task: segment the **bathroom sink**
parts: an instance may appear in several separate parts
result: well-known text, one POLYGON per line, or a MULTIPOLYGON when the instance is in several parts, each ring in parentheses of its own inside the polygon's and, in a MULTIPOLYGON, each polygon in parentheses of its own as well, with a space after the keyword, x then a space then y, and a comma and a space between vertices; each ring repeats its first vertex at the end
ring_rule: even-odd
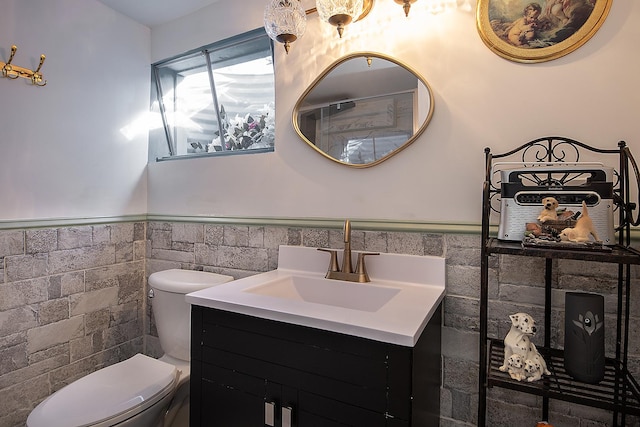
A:
POLYGON ((304 326, 406 346, 414 346, 429 321, 438 308, 445 295, 445 259, 441 257, 392 254, 382 253, 367 260, 367 269, 371 282, 359 283, 325 278, 329 259, 327 254, 312 248, 282 245, 279 249, 278 269, 239 279, 217 286, 187 294, 186 301, 192 304, 272 320, 304 326))
POLYGON ((308 276, 291 275, 243 290, 246 292, 273 297, 346 308, 356 310, 371 312, 377 311, 399 293, 401 289, 376 285, 348 282, 308 276))

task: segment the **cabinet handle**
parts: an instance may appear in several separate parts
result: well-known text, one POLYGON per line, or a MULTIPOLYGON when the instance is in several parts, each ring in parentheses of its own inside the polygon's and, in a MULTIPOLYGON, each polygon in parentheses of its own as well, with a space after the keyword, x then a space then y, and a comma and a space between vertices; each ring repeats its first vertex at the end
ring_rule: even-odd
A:
POLYGON ((294 410, 290 407, 284 407, 283 405, 282 410, 282 427, 292 427, 292 412, 294 410))
POLYGON ((272 402, 266 402, 265 400, 265 408, 264 406, 265 414, 264 412, 265 418, 265 425, 271 427, 275 426, 275 404, 272 402))

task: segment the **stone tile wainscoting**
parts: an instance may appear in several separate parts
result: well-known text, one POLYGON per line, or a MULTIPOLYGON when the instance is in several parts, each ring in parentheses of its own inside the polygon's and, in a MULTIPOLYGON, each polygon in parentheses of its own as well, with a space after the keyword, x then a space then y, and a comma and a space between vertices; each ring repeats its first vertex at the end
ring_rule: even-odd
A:
POLYGON ((95 370, 125 359, 143 350, 144 290, 145 222, 34 229, 0 230, 0 427, 23 426, 30 411, 45 397, 69 383, 95 370))
MULTIPOLYGON (((421 255, 445 256, 447 260, 447 294, 444 307, 443 336, 443 385, 441 391, 441 427, 477 426, 477 417, 480 257, 480 235, 382 231, 366 231, 352 229, 352 249, 421 255)), ((149 273, 170 268, 196 269, 228 274, 237 279, 276 268, 278 246, 282 244, 315 247, 343 248, 342 229, 244 226, 167 222, 148 222, 147 268, 149 273)), ((491 260, 490 332, 493 337, 504 337, 510 326, 509 314, 522 311, 531 313, 538 322, 543 320, 544 278, 544 260, 511 256, 502 256, 491 260)), ((562 261, 554 268, 553 315, 552 342, 562 346, 564 331, 564 291, 583 290, 601 293, 606 297, 607 353, 612 356, 614 350, 616 299, 616 265, 562 261)), ((506 390, 494 389, 489 392, 489 425, 496 427, 534 426, 541 415, 541 400, 536 397, 506 390)), ((609 412, 583 406, 552 401, 550 412, 556 426, 569 427, 603 427, 611 425, 611 416, 609 412)), ((632 294, 632 331, 640 332, 640 292, 634 287, 632 294)), ((631 370, 640 378, 640 340, 631 340, 631 370)), ((157 357, 160 353, 151 312, 146 349, 157 357)), ((627 418, 627 426, 640 426, 639 420, 627 418)), ((540 345, 542 333, 536 338, 540 345)))
MULTIPOLYGON (((147 289, 145 275, 169 268, 195 269, 223 273, 239 278, 276 268, 278 248, 281 244, 339 248, 343 246, 341 229, 317 227, 221 225, 209 223, 149 221, 90 226, 0 231, 0 426, 23 426, 29 410, 49 393, 89 372, 142 351, 157 357, 161 352, 150 306, 145 300, 147 289)), ((476 426, 477 409, 480 243, 480 235, 394 231, 364 231, 354 227, 352 234, 352 249, 394 253, 445 256, 447 260, 447 288, 443 325, 443 383, 441 391, 441 427, 476 426)), ((541 323, 543 310, 544 261, 538 259, 503 256, 491 258, 490 332, 493 337, 504 337, 510 325, 507 315, 520 311, 529 312, 541 323)), ((559 346, 563 343, 564 291, 584 290, 604 294, 606 302, 607 351, 610 355, 614 347, 616 299, 616 267, 604 264, 564 261, 557 264, 554 273, 552 341, 559 346)), ((538 397, 493 388, 489 394, 489 425, 496 427, 533 426, 540 416, 538 397)), ((556 427, 602 427, 611 425, 610 413, 583 406, 552 401, 551 418, 556 427)), ((630 343, 631 370, 640 378, 640 297, 634 268, 634 286, 632 292, 632 339, 630 343)), ((638 419, 627 419, 627 426, 640 426, 638 419)))

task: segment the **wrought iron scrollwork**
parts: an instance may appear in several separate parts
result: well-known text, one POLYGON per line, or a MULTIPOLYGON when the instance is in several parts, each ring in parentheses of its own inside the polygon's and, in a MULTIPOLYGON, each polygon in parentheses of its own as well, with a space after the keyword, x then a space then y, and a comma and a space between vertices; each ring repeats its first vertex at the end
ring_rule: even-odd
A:
MULTIPOLYGON (((624 203, 622 195, 629 192, 629 188, 621 189, 621 174, 628 174, 629 170, 619 170, 630 163, 637 183, 640 183, 640 174, 635 160, 624 142, 620 142, 619 149, 599 149, 569 138, 559 137, 543 137, 524 144, 508 152, 497 154, 491 153, 489 149, 485 149, 486 159, 486 178, 488 182, 488 202, 491 212, 500 213, 501 171, 515 167, 524 168, 535 168, 550 164, 566 163, 578 165, 581 161, 581 154, 586 151, 598 154, 616 154, 624 157, 628 161, 621 161, 619 169, 612 165, 606 165, 613 167, 612 183, 614 190, 615 211, 621 207, 625 211, 619 228, 628 223, 635 226, 640 225, 640 216, 633 218, 633 211, 637 205, 633 203, 624 203)), ((541 187, 561 187, 583 181, 587 178, 585 173, 572 171, 568 168, 566 172, 552 173, 546 171, 538 173, 530 173, 522 176, 523 184, 541 187)))
POLYGON ((524 148, 522 155, 522 162, 578 162, 580 157, 580 153, 577 146, 568 140, 561 140, 549 139, 544 141, 539 140, 524 148), (569 157, 572 153, 574 157, 569 157))

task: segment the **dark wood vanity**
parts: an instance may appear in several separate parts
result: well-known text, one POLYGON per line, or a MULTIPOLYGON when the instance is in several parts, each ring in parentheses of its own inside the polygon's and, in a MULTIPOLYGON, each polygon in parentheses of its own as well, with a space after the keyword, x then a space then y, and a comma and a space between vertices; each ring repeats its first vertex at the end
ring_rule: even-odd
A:
POLYGON ((252 427, 257 426, 300 427, 356 426, 360 427, 397 426, 430 427, 439 426, 441 370, 441 303, 415 345, 409 347, 318 329, 194 305, 192 305, 190 426, 252 427))

